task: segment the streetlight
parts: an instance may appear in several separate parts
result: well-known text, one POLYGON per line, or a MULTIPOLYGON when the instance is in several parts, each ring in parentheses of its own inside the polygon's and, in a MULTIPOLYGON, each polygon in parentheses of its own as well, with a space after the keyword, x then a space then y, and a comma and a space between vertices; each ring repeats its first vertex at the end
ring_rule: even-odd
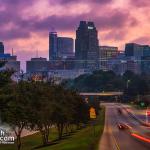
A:
POLYGON ((130 81, 131 82, 128 78, 126 85, 126 92, 128 93, 126 93, 129 99, 129 94, 128 89, 130 81))
POLYGON ((128 90, 129 84, 129 83, 132 81, 128 80, 127 79, 127 83, 126 86, 128 90))

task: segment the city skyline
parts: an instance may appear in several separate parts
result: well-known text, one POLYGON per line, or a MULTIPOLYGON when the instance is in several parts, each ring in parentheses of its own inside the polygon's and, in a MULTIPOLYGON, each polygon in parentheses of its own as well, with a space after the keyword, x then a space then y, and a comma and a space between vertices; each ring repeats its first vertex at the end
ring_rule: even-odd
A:
POLYGON ((43 1, 41 0, 25 0, 27 1, 20 0, 16 0, 12 2, 11 0, 6 0, 4 1, 0 0, 0 20, 2 20, 0 23, 1 27, 0 36, 0 41, 4 42, 6 52, 10 52, 13 47, 16 55, 18 55, 18 59, 22 61, 28 60, 32 57, 36 57, 36 50, 39 50, 39 55, 44 57, 48 57, 48 36, 49 32, 54 27, 57 32, 62 36, 67 36, 71 37, 75 39, 75 30, 77 27, 80 20, 87 20, 94 21, 97 27, 99 34, 100 45, 110 45, 120 47, 118 48, 122 50, 124 47, 125 43, 134 42, 144 44, 150 44, 149 32, 150 34, 149 26, 150 22, 149 20, 150 16, 147 12, 149 11, 150 7, 150 1, 148 0, 140 1, 128 0, 125 2, 122 0, 97 0, 93 2, 92 0, 81 1, 69 0, 56 0, 58 1, 48 0, 43 1))

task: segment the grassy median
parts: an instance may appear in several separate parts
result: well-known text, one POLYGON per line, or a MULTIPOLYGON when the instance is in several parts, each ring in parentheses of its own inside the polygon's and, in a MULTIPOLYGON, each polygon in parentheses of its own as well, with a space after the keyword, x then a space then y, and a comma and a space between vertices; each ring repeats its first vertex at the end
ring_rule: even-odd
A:
MULTIPOLYGON (((97 150, 100 137, 102 135, 104 126, 105 114, 105 108, 101 108, 101 109, 100 113, 95 122, 95 127, 94 127, 90 124, 85 128, 82 129, 75 132, 69 136, 64 136, 64 139, 60 140, 62 141, 57 141, 57 133, 56 129, 51 129, 50 140, 52 141, 53 145, 48 146, 40 148, 37 149, 40 150, 97 150)), ((39 133, 36 133, 36 134, 22 138, 22 150, 29 150, 34 149, 38 146, 41 145, 41 138, 39 133)), ((16 149, 15 145, 0 145, 0 150, 16 150, 16 149)))

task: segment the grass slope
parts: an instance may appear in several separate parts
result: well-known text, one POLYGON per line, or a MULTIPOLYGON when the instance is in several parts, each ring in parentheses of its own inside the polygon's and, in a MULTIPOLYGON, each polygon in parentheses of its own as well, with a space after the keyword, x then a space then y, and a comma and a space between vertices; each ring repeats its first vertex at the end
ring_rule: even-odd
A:
MULTIPOLYGON (((58 143, 54 145, 48 146, 42 148, 38 148, 38 150, 97 150, 98 148, 98 144, 101 134, 102 136, 104 126, 105 114, 105 108, 102 108, 100 112, 100 114, 97 118, 96 122, 95 123, 95 132, 94 134, 94 129, 92 125, 90 125, 87 127, 80 130, 58 142, 58 143)), ((41 145, 41 138, 39 133, 36 133, 36 134, 22 138, 22 150, 30 150, 36 147, 37 146, 41 145)), ((0 150, 16 150, 16 149, 15 145, 0 145, 0 150)), ((52 129, 50 136, 50 138, 49 138, 51 141, 57 139, 57 133, 56 129, 52 129)))

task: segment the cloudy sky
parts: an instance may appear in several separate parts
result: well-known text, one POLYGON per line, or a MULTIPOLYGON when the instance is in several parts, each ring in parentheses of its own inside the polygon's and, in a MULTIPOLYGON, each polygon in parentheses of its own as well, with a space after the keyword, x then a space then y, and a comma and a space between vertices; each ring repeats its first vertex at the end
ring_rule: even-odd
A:
POLYGON ((99 39, 101 45, 107 45, 118 46, 122 51, 126 42, 135 42, 143 44, 150 44, 150 0, 0 0, 0 41, 4 42, 6 48, 6 52, 11 52, 11 49, 14 48, 14 53, 18 55, 18 59, 24 61, 36 56, 36 51, 39 50, 39 55, 44 57, 48 57, 48 34, 54 27, 60 36, 69 36, 75 38, 75 31, 78 25, 80 20, 87 20, 94 21, 99 32, 99 39))

